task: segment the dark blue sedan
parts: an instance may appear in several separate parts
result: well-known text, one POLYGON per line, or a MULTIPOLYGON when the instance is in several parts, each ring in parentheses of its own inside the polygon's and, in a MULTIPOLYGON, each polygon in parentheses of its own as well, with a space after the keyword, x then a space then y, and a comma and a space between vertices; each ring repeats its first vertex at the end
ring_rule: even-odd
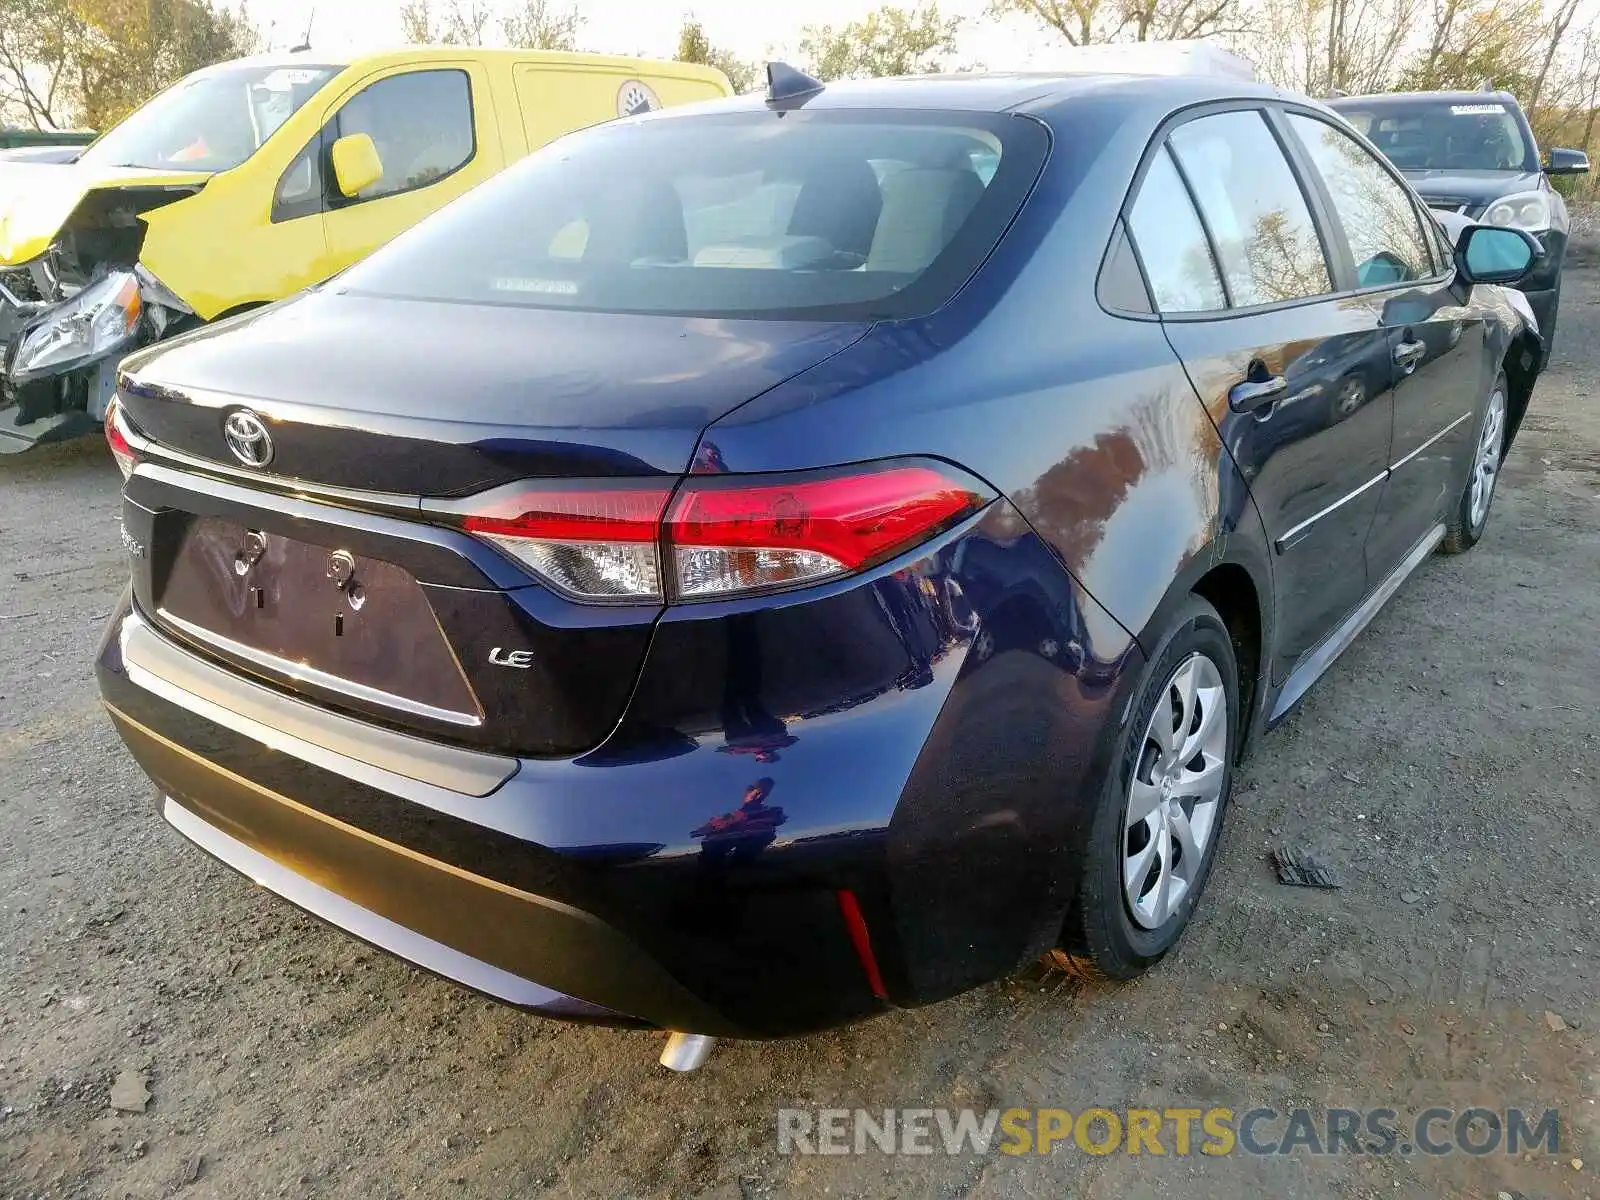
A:
MULTIPOLYGON (((1505 287, 1528 270, 1538 244, 1520 230, 1470 225, 1452 245, 1401 176, 1330 110, 1273 89, 1209 78, 973 76, 824 86, 779 66, 768 94, 622 120, 557 141, 319 289, 128 359, 106 432, 127 479, 122 523, 133 578, 98 657, 99 683, 116 728, 157 786, 165 820, 220 860, 334 925, 469 987, 544 1015, 743 1038, 791 1035, 955 995, 1038 959, 1125 979, 1173 948, 1200 900, 1221 834, 1234 765, 1252 737, 1284 715, 1433 550, 1466 551, 1484 534, 1502 457, 1528 404, 1542 348, 1505 287)), ((692 1065, 704 1043, 677 1039, 673 1065, 692 1065)))

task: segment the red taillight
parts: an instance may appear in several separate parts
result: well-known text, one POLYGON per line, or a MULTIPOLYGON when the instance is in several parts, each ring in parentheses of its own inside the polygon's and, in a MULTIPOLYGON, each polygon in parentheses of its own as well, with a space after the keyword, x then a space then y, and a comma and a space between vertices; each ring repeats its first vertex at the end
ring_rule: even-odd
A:
POLYGON ((462 519, 465 529, 498 545, 560 589, 580 599, 611 602, 708 599, 773 590, 845 575, 873 566, 920 544, 983 506, 990 497, 974 480, 931 465, 888 464, 779 477, 689 477, 673 496, 671 487, 650 483, 521 489, 499 497, 462 519))
POLYGON ((136 464, 136 456, 130 444, 120 411, 120 405, 114 395, 108 405, 104 421, 105 436, 116 463, 125 481, 130 478, 136 464))
POLYGON ((814 581, 865 569, 919 543, 981 506, 986 497, 928 466, 889 466, 821 477, 800 476, 779 481, 746 483, 734 478, 692 478, 679 493, 668 516, 666 541, 672 547, 678 594, 686 598, 710 597, 814 581))

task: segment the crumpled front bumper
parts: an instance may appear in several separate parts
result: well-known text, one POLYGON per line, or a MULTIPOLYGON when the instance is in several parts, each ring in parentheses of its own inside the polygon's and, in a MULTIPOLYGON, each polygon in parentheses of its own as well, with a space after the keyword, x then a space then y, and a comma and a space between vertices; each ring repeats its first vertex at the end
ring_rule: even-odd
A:
MULTIPOLYGON (((98 430, 115 385, 116 364, 121 355, 111 355, 98 363, 21 384, 14 383, 8 370, 0 367, 0 454, 20 453, 48 443, 68 440, 98 430)), ((8 363, 15 344, 8 344, 3 352, 8 363)))
POLYGON ((120 272, 137 280, 142 306, 133 335, 96 357, 23 373, 17 370, 19 348, 30 333, 54 319, 60 319, 93 282, 75 295, 51 302, 21 297, 0 281, 0 454, 21 452, 45 443, 66 440, 99 429, 114 393, 118 365, 124 356, 165 335, 175 315, 190 313, 188 307, 140 265, 120 272))
POLYGON ((0 283, 0 454, 19 453, 42 444, 70 439, 98 429, 114 389, 116 364, 121 351, 109 353, 101 360, 18 382, 13 369, 20 343, 29 331, 71 302, 65 299, 54 303, 25 298, 0 283))

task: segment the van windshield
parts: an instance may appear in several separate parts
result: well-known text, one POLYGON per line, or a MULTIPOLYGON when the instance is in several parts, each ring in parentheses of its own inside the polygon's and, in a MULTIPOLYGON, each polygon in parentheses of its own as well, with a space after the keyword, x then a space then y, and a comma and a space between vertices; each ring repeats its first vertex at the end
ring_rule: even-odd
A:
POLYGON ((236 67, 190 77, 159 94, 101 137, 78 160, 81 164, 220 172, 237 167, 249 158, 281 125, 344 68, 336 66, 298 66, 236 67))
POLYGON ((1537 161, 1517 115, 1508 104, 1491 99, 1480 101, 1445 101, 1387 102, 1367 110, 1336 103, 1335 108, 1401 170, 1537 170, 1537 161))
POLYGON ((775 113, 761 110, 691 116, 669 115, 603 125, 558 141, 457 201, 347 272, 338 286, 351 291, 408 298, 617 312, 851 320, 919 315, 939 307, 968 279, 998 242, 1037 178, 1050 142, 1041 124, 1017 115, 890 110, 775 113))

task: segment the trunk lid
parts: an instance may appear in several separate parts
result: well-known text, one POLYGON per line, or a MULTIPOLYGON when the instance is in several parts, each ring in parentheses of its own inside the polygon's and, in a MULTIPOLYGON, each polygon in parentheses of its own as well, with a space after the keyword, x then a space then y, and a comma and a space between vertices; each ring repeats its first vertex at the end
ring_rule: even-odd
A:
POLYGON ((274 445, 269 474, 309 484, 419 496, 454 497, 529 477, 609 477, 680 473, 686 469, 701 431, 721 415, 859 340, 867 324, 756 321, 605 314, 345 295, 317 291, 163 345, 123 362, 123 390, 134 422, 157 441, 195 456, 237 466, 221 428, 228 413, 245 406, 265 419, 274 445))
POLYGON ((140 168, 0 161, 0 265, 20 265, 43 255, 87 195, 95 191, 124 188, 149 189, 198 187, 211 178, 207 172, 170 171, 140 168))
POLYGON ((125 363, 120 397, 141 461, 127 488, 123 515, 138 605, 167 635, 234 669, 316 703, 438 740, 520 755, 567 757, 597 746, 618 722, 644 659, 660 604, 581 604, 544 585, 495 547, 423 510, 429 496, 452 501, 523 479, 675 478, 687 471, 702 429, 725 413, 859 339, 866 326, 599 315, 312 294, 157 348, 125 363), (257 471, 231 456, 222 423, 243 407, 259 415, 273 440, 272 460, 257 471))

